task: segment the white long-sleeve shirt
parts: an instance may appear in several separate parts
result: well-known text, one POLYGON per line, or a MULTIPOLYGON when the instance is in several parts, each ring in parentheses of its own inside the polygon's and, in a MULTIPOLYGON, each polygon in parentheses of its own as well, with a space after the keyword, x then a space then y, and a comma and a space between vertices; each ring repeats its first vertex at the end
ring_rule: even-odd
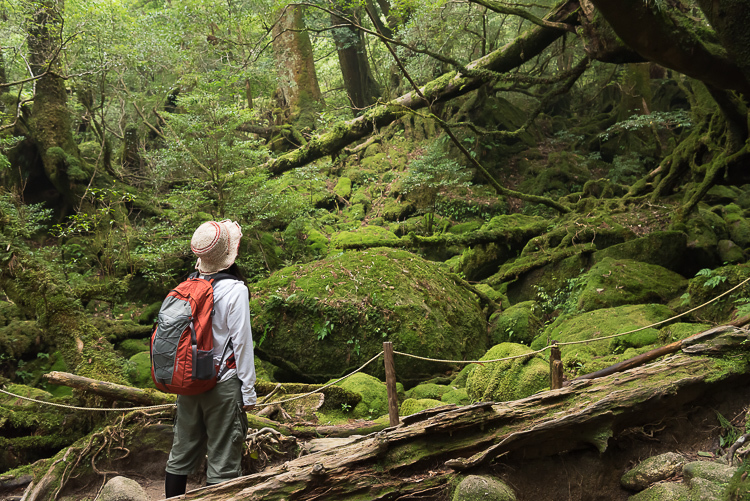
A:
POLYGON ((216 365, 221 364, 219 371, 225 370, 226 359, 231 353, 226 344, 231 340, 236 362, 236 369, 227 369, 218 382, 225 381, 236 374, 242 383, 243 405, 252 405, 256 403, 257 398, 254 386, 256 379, 249 304, 249 294, 247 286, 239 280, 223 279, 214 283, 214 312, 212 325, 214 340, 213 356, 216 365))

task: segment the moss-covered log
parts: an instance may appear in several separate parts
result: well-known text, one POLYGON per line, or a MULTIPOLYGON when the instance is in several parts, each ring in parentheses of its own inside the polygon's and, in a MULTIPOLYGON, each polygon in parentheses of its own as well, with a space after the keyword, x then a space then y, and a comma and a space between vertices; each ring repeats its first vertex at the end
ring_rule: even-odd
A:
POLYGON ((52 384, 67 386, 84 391, 93 393, 111 400, 133 402, 144 405, 157 405, 175 403, 176 395, 163 393, 153 389, 142 389, 93 379, 63 372, 53 371, 44 376, 47 381, 52 384))
POLYGON ((267 470, 213 487, 187 493, 186 499, 216 500, 237 499, 317 499, 322 491, 338 499, 387 499, 380 486, 389 485, 389 492, 411 492, 414 478, 430 469, 441 483, 452 470, 467 470, 494 460, 512 461, 520 456, 527 457, 551 455, 583 447, 595 447, 601 451, 606 450, 608 439, 626 428, 661 419, 710 391, 733 382, 748 384, 748 354, 741 344, 749 339, 747 333, 739 330, 701 345, 692 345, 693 355, 679 354, 659 363, 600 379, 581 381, 562 389, 542 392, 531 397, 513 402, 476 404, 464 407, 451 406, 410 416, 403 425, 361 438, 341 447, 308 455, 267 470), (722 359, 696 354, 717 351, 726 356, 729 350, 732 355, 722 359), (396 476, 406 468, 412 476, 400 480, 396 476))

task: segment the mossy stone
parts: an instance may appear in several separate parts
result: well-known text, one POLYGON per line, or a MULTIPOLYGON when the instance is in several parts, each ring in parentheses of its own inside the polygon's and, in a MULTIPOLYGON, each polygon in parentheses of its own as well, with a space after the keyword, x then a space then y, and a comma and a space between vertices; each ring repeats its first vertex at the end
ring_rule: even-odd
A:
POLYGON ((451 501, 516 501, 516 495, 512 488, 497 478, 485 475, 469 475, 459 483, 454 492, 451 501))
POLYGON ((414 212, 415 208, 411 202, 400 202, 392 198, 387 198, 380 211, 381 216, 387 221, 397 221, 402 220, 410 216, 414 212))
POLYGON ((539 315, 541 311, 539 304, 535 301, 526 301, 514 305, 504 311, 493 314, 490 320, 490 341, 493 345, 505 342, 519 343, 529 345, 538 334, 542 327, 543 323, 539 315))
POLYGON ((627 472, 621 477, 620 484, 627 489, 639 491, 644 489, 654 482, 666 479, 681 471, 683 466, 686 462, 684 457, 679 454, 672 452, 651 457, 646 459, 627 472))
MULTIPOLYGON (((487 363, 479 365, 474 369, 468 377, 466 388, 468 394, 472 401, 510 401, 527 397, 549 386, 549 363, 540 357, 530 355, 529 357, 516 358, 511 360, 487 363)), ((527 354, 533 351, 526 346, 514 343, 501 343, 491 348, 480 360, 491 360, 527 354)))
POLYGON ((713 324, 699 323, 686 323, 680 322, 678 323, 673 323, 661 328, 659 331, 659 341, 662 343, 667 344, 684 339, 693 335, 711 328, 713 324))
MULTIPOLYGON (((406 251, 387 248, 375 248, 364 251, 345 251, 311 263, 289 267, 278 271, 268 278, 251 285, 251 308, 254 313, 253 325, 255 332, 265 332, 263 349, 285 359, 314 380, 322 382, 356 368, 381 351, 383 341, 392 341, 395 350, 417 356, 457 360, 472 360, 482 355, 487 345, 487 334, 484 316, 475 294, 441 273, 438 266, 406 251)), ((398 356, 395 361, 398 378, 405 383, 429 379, 430 375, 451 369, 445 364, 398 356)), ((365 370, 382 378, 384 374, 382 363, 372 363, 365 370)))
POLYGON ((116 350, 125 358, 129 359, 137 353, 150 351, 150 340, 148 339, 128 339, 124 340, 116 346, 116 350))
POLYGON ((722 263, 734 264, 746 262, 747 258, 745 252, 736 243, 731 240, 720 240, 717 246, 717 250, 719 258, 722 263))
MULTIPOLYGON (((4 389, 9 393, 35 400, 48 401, 53 398, 52 394, 46 391, 21 384, 10 384, 4 389)), ((16 407, 26 407, 38 405, 33 402, 23 399, 19 399, 10 395, 2 394, 0 397, 0 405, 16 407)))
POLYGON ((348 199, 351 195, 352 191, 352 182, 350 178, 344 177, 340 177, 337 182, 334 188, 334 193, 340 197, 344 199, 348 199))
POLYGON ((690 491, 688 487, 681 483, 671 482, 665 483, 658 483, 628 498, 628 501, 662 501, 666 500, 673 501, 691 501, 690 491))
POLYGON ((446 405, 443 401, 426 398, 422 399, 412 398, 406 398, 399 407, 399 416, 406 416, 429 409, 446 405))
POLYGON ((746 263, 715 268, 690 279, 687 291, 688 301, 685 307, 690 309, 703 306, 693 314, 700 321, 707 322, 726 323, 732 319, 737 310, 736 300, 746 295, 741 289, 710 303, 709 302, 740 283, 750 277, 750 268, 746 263))
POLYGON ((701 208, 697 214, 692 214, 683 225, 688 237, 688 243, 685 261, 692 264, 692 272, 705 268, 713 268, 721 263, 716 248, 720 240, 727 239, 729 235, 727 224, 720 216, 709 210, 701 208))
POLYGON ((588 341, 598 338, 631 331, 671 318, 676 314, 666 305, 650 304, 648 305, 630 305, 601 309, 585 313, 561 315, 535 339, 531 346, 535 350, 543 348, 549 339, 564 342, 580 341, 583 343, 560 347, 563 361, 567 369, 579 373, 591 373, 630 357, 624 353, 629 347, 645 351, 660 338, 658 328, 652 327, 619 337, 597 341, 588 341))
POLYGON ((351 416, 355 418, 376 417, 381 416, 388 413, 388 402, 387 389, 384 383, 378 379, 365 373, 359 372, 336 384, 347 390, 362 396, 362 400, 351 411, 351 416))
POLYGON ((406 392, 406 398, 440 400, 444 394, 451 390, 449 386, 432 383, 424 383, 416 386, 406 392))
POLYGON ((585 275, 585 280, 578 297, 578 310, 583 312, 629 304, 638 304, 662 302, 667 303, 672 299, 680 296, 687 287, 688 283, 687 279, 676 273, 660 266, 626 259, 617 260, 607 257, 594 265, 585 275))
POLYGON ((606 258, 621 259, 634 259, 638 261, 655 265, 680 273, 683 268, 683 261, 687 245, 688 237, 686 233, 679 231, 655 231, 647 235, 605 248, 594 253, 592 257, 594 262, 599 262, 606 258))
POLYGON ((386 228, 379 226, 368 225, 360 228, 354 231, 344 231, 334 234, 331 239, 331 248, 341 249, 348 245, 367 245, 389 240, 394 241, 398 240, 395 234, 386 228))
POLYGON ((467 405, 471 403, 471 399, 469 398, 468 393, 465 388, 454 388, 443 394, 440 399, 443 403, 447 404, 460 405, 467 405))
POLYGON ((453 234, 463 234, 472 232, 477 230, 481 228, 484 222, 475 220, 476 221, 469 221, 456 224, 451 226, 448 231, 453 234))
POLYGON ((142 388, 155 388, 155 386, 151 374, 151 368, 150 351, 143 351, 136 354, 129 358, 128 369, 128 378, 135 387, 142 388))

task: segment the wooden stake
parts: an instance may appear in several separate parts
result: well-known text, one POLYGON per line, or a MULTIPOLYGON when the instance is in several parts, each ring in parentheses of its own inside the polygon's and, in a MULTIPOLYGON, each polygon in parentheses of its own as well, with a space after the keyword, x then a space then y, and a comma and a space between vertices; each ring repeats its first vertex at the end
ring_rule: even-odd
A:
POLYGON ((556 345, 551 348, 550 355, 550 389, 559 389, 563 387, 563 365, 561 359, 561 353, 559 348, 556 345))
POLYGON ((393 347, 391 342, 383 342, 384 359, 388 404, 390 426, 397 426, 399 422, 398 403, 396 385, 396 374, 394 360, 393 347))

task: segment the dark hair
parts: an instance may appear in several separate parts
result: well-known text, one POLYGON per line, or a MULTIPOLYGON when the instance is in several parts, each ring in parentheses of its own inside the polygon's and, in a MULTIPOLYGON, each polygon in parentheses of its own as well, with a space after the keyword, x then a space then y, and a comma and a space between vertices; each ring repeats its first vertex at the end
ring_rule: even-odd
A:
POLYGON ((235 262, 228 268, 222 272, 230 274, 235 276, 235 277, 246 285, 247 285, 247 281, 244 275, 235 262))

